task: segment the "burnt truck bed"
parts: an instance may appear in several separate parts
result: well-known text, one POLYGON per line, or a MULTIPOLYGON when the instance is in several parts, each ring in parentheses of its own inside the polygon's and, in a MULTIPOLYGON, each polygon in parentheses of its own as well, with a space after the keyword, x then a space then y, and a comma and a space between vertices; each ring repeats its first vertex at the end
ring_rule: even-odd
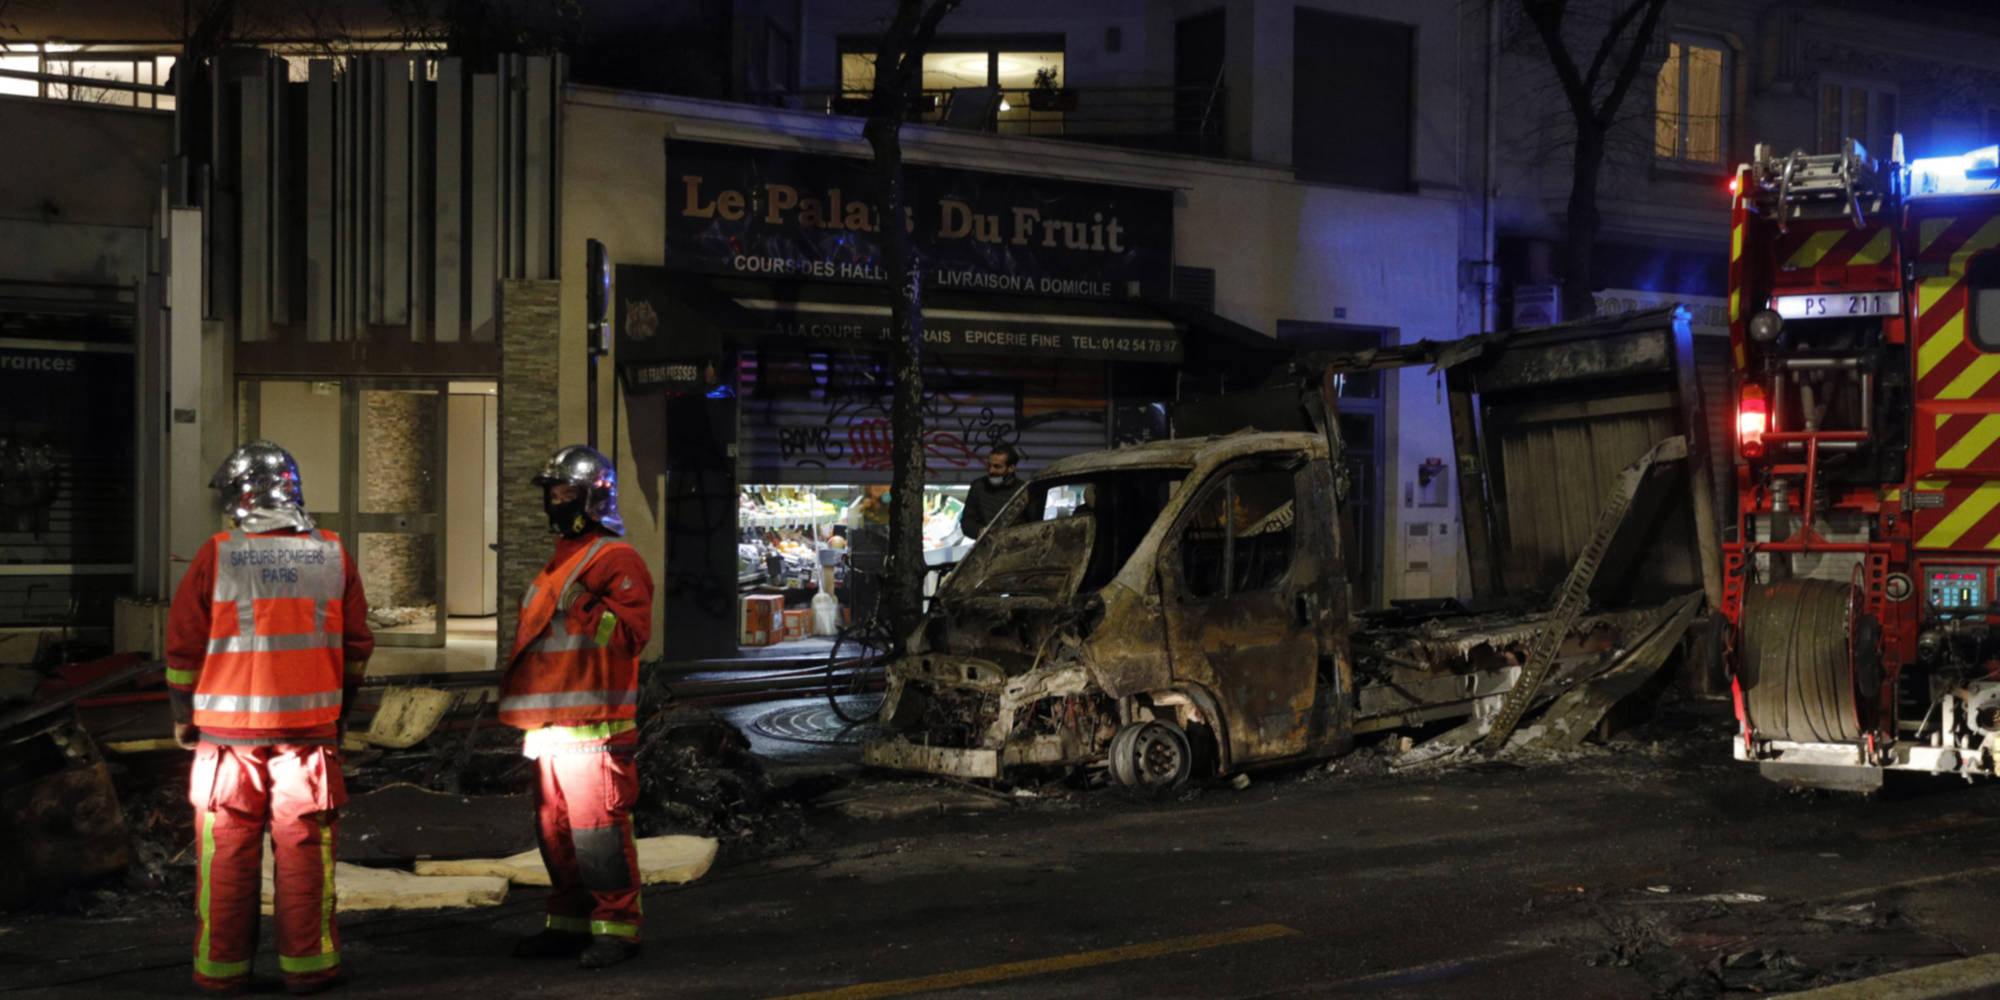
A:
MULTIPOLYGON (((877 767, 994 780, 1018 768, 1102 765, 1122 719, 1118 699, 1111 698, 1080 663, 1050 664, 1012 678, 981 676, 977 665, 934 655, 898 665, 902 688, 887 715, 909 714, 902 728, 864 743, 863 762, 877 767), (904 700, 921 701, 921 709, 911 710, 904 700)), ((1448 615, 1371 627, 1355 621, 1348 733, 1358 736, 1458 720, 1489 720, 1520 675, 1529 642, 1551 617, 1547 612, 1448 615)), ((1643 608, 1588 615, 1569 629, 1545 692, 1555 696, 1636 642, 1660 610, 1643 608)), ((1148 699, 1151 710, 1197 706, 1168 697, 1148 699)), ((1277 692, 1244 692, 1252 698, 1277 692)), ((1292 757, 1314 756, 1309 749, 1292 757)))

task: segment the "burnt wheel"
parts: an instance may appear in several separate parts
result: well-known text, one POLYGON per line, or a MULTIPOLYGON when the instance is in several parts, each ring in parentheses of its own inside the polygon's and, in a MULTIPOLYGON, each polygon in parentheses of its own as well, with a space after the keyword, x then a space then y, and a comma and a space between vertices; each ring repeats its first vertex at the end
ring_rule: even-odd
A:
POLYGON ((1851 586, 1831 581, 1803 579, 1781 581, 1759 586, 1746 595, 1740 656, 1745 707, 1752 726, 1759 737, 1808 742, 1851 742, 1863 738, 1857 712, 1850 632, 1854 626, 1851 586))
POLYGON ((1178 725, 1170 722, 1127 723, 1114 737, 1110 749, 1110 764, 1113 777, 1128 788, 1155 793, 1171 792, 1184 786, 1192 774, 1194 767, 1194 752, 1188 736, 1178 725))

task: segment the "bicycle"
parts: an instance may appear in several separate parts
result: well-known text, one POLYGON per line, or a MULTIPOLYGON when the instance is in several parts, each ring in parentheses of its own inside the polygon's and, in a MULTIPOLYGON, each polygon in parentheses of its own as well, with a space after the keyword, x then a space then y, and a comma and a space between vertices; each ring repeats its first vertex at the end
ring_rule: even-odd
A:
POLYGON ((881 672, 881 665, 894 645, 893 631, 879 613, 881 587, 854 587, 858 579, 887 576, 862 568, 850 557, 848 575, 850 595, 869 590, 873 596, 865 608, 856 608, 855 620, 837 630, 826 661, 826 692, 829 705, 836 717, 852 726, 874 720, 886 698, 886 678, 881 672), (878 679, 882 682, 881 693, 870 702, 865 702, 871 683, 878 679))

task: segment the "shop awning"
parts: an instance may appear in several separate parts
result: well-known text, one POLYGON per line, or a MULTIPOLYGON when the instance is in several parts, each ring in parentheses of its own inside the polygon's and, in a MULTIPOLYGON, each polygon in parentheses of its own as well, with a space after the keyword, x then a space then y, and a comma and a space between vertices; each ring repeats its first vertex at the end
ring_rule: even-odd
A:
MULTIPOLYGON (((730 349, 775 346, 885 348, 892 340, 889 306, 880 287, 791 280, 714 277, 627 266, 619 268, 619 361, 629 377, 648 366, 713 356, 730 349)), ((927 350, 941 354, 1208 366, 1284 354, 1272 338, 1206 310, 1184 304, 1039 298, 937 288, 924 295, 927 350)))

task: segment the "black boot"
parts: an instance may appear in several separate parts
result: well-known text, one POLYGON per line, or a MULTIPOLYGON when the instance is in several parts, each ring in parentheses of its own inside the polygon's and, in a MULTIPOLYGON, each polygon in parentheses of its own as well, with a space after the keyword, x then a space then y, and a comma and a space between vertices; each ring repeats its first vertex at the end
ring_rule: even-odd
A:
POLYGON ((577 956, 591 945, 591 935, 585 932, 559 930, 552 928, 545 928, 535 934, 520 939, 513 948, 512 955, 517 958, 568 958, 577 956))
POLYGON ((640 949, 640 943, 609 935, 595 935, 579 957, 579 966, 589 969, 603 969, 620 963, 636 955, 640 949))

